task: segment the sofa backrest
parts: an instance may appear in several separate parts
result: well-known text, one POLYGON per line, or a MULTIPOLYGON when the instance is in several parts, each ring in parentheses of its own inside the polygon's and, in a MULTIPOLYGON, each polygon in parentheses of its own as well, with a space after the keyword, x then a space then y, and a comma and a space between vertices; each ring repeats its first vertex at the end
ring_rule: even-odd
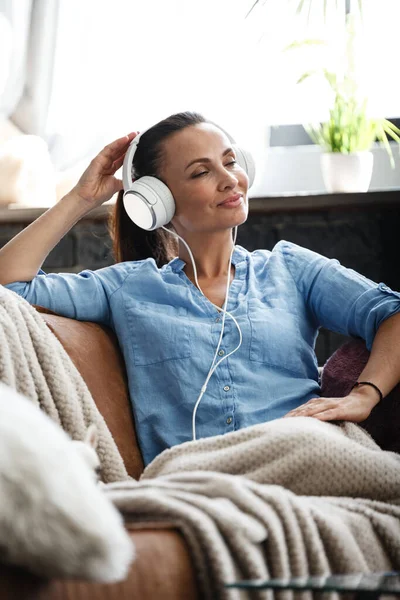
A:
POLYGON ((89 389, 100 412, 105 420, 122 456, 129 475, 137 479, 143 470, 143 460, 137 442, 128 390, 125 366, 116 337, 110 329, 94 323, 79 321, 59 316, 39 307, 35 307, 42 315, 46 323, 59 340, 81 374, 89 389))

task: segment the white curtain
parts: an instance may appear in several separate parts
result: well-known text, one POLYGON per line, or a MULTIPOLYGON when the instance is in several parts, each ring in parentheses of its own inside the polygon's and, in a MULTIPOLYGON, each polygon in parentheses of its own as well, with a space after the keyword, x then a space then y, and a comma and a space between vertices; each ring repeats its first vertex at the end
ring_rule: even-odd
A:
POLYGON ((16 2, 12 0, 0 0, 0 115, 8 117, 13 113, 23 93, 27 68, 27 51, 30 27, 32 0, 20 0, 16 2))
POLYGON ((59 0, 0 0, 0 13, 3 29, 8 35, 0 41, 6 52, 0 54, 0 73, 7 73, 7 78, 3 81, 2 92, 0 98, 0 111, 3 116, 10 118, 23 132, 46 137, 46 122, 53 76, 53 63, 55 39, 57 33, 59 0))
MULTIPOLYGON (((322 26, 322 2, 313 1, 313 11, 320 7, 307 32, 302 18, 294 17, 293 0, 260 0, 258 7, 245 19, 254 0, 64 0, 0 0, 0 12, 3 16, 3 47, 11 28, 12 50, 9 61, 0 53, 0 77, 8 70, 8 76, 0 102, 0 111, 11 118, 25 132, 40 135, 47 141, 56 168, 63 169, 96 152, 104 143, 131 130, 141 130, 169 114, 182 110, 197 110, 226 128, 241 143, 248 146, 261 160, 266 151, 269 125, 306 122, 325 118, 329 100, 328 91, 316 79, 297 87, 295 82, 298 74, 334 58, 317 47, 304 52, 282 53, 283 47, 295 39, 324 36, 340 45, 341 41, 334 12, 329 15, 326 26, 322 26)), ((397 22, 400 16, 400 0, 364 0, 364 33, 362 57, 364 66, 364 80, 374 112, 388 117, 399 113, 400 82, 393 72, 393 58, 397 52, 395 35, 388 35, 388 21, 397 22)))
MULTIPOLYGON (((58 16, 60 0, 32 0, 32 7, 30 13, 29 34, 26 40, 27 48, 24 75, 24 86, 23 93, 18 104, 12 114, 12 118, 16 125, 25 132, 46 138, 46 130, 47 118, 54 76, 54 50, 59 24, 58 16)), ((18 13, 20 1, 14 0, 14 4, 18 6, 18 13)))

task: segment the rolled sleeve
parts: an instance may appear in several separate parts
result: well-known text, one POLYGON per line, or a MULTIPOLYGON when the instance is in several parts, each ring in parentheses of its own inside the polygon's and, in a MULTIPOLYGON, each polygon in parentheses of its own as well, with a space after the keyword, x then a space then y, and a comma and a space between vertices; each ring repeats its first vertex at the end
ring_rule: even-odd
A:
POLYGON ((307 249, 298 246, 289 242, 282 242, 282 250, 287 265, 299 291, 302 295, 307 306, 314 316, 318 325, 339 333, 364 339, 370 351, 376 333, 380 325, 384 320, 400 311, 400 293, 392 290, 383 283, 376 283, 353 270, 342 266, 338 260, 327 258, 307 249))
POLYGON ((118 287, 120 277, 116 276, 115 269, 113 274, 113 266, 96 271, 84 270, 78 274, 62 273, 56 273, 46 274, 43 270, 39 271, 37 276, 30 282, 14 282, 5 286, 24 298, 30 303, 47 308, 63 316, 80 320, 87 320, 110 325, 109 295, 118 287))

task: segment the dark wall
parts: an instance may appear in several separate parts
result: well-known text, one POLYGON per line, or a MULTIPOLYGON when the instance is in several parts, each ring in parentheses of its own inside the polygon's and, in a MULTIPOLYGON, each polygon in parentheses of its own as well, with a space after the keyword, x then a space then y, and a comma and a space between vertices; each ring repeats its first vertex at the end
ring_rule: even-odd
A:
MULTIPOLYGON (((264 248, 271 249, 280 239, 288 240, 317 252, 330 258, 336 258, 345 266, 353 269, 376 282, 384 282, 393 289, 400 291, 400 269, 398 240, 400 239, 400 212, 398 206, 383 207, 349 210, 310 210, 299 213, 251 214, 247 222, 239 229, 237 242, 248 249, 264 248)), ((317 342, 316 351, 319 364, 322 365, 327 359, 347 338, 342 335, 321 329, 317 342)))

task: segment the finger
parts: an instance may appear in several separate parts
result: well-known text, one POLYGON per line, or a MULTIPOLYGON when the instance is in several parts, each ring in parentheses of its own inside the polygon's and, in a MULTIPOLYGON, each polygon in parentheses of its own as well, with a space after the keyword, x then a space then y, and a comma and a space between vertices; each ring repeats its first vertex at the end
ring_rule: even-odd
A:
MULTIPOLYGON (((321 398, 314 398, 298 406, 289 413, 291 413, 306 410, 313 406, 317 405, 317 402, 320 406, 321 402, 321 398)), ((326 400, 324 400, 325 404, 326 400)))
POLYGON ((123 184, 122 180, 118 178, 114 178, 115 180, 115 186, 116 192, 117 192, 123 189, 123 184))
POLYGON ((104 147, 98 156, 105 156, 108 160, 112 159, 112 161, 116 160, 123 153, 124 153, 131 142, 138 134, 137 132, 132 132, 132 133, 117 139, 104 147))
POLYGON ((133 132, 124 137, 116 140, 104 148, 102 152, 98 155, 97 159, 104 171, 109 174, 113 174, 122 166, 124 158, 131 142, 140 132, 133 132), (126 142, 121 145, 121 140, 125 140, 126 142), (117 166, 113 164, 117 162, 117 166))
POLYGON ((105 149, 99 154, 94 158, 93 162, 97 167, 97 171, 108 175, 114 173, 113 166, 115 161, 120 159, 122 155, 123 156, 125 156, 126 150, 127 148, 123 147, 124 149, 121 156, 121 152, 116 155, 112 153, 108 153, 108 154, 104 152, 105 149))
POLYGON ((114 161, 112 168, 114 173, 123 165, 125 154, 124 153, 118 160, 114 161))
POLYGON ((327 412, 331 410, 335 410, 335 408, 333 407, 323 407, 325 408, 318 407, 314 407, 309 409, 302 412, 301 416, 312 417, 316 416, 318 414, 323 414, 321 413, 327 412))
POLYGON ((326 403, 327 399, 328 398, 324 398, 316 397, 311 399, 302 405, 303 406, 307 406, 311 404, 320 403, 326 403))
POLYGON ((121 137, 106 145, 104 149, 111 148, 119 148, 124 145, 127 145, 137 136, 139 132, 133 132, 121 137))
MULTIPOLYGON (((125 146, 122 148, 122 152, 119 155, 114 157, 114 162, 112 166, 112 172, 115 173, 123 164, 124 159, 126 154, 127 149, 125 146)), ((130 141, 136 137, 139 133, 140 132, 135 132, 131 134, 129 134, 130 141)))
POLYGON ((328 421, 333 420, 340 420, 344 418, 340 411, 336 408, 331 408, 321 411, 322 410, 312 412, 310 411, 292 411, 283 417, 301 417, 316 418, 320 420, 328 421))
POLYGON ((307 403, 289 412, 286 416, 313 416, 318 413, 327 410, 336 408, 334 403, 329 403, 329 404, 325 401, 321 402, 316 402, 312 404, 307 403))
POLYGON ((133 132, 132 132, 128 134, 128 137, 131 142, 135 137, 139 135, 139 132, 137 131, 133 132))
POLYGON ((120 156, 113 159, 106 159, 101 162, 102 168, 104 174, 111 175, 115 173, 122 165, 126 154, 126 152, 123 152, 120 156))
POLYGON ((290 417, 309 416, 303 411, 294 410, 287 413, 283 418, 290 417))
POLYGON ((322 421, 343 420, 344 416, 341 412, 336 409, 331 409, 312 415, 312 418, 315 418, 322 421))
POLYGON ((294 409, 285 414, 284 417, 302 416, 302 410, 298 408, 296 409, 294 409))

